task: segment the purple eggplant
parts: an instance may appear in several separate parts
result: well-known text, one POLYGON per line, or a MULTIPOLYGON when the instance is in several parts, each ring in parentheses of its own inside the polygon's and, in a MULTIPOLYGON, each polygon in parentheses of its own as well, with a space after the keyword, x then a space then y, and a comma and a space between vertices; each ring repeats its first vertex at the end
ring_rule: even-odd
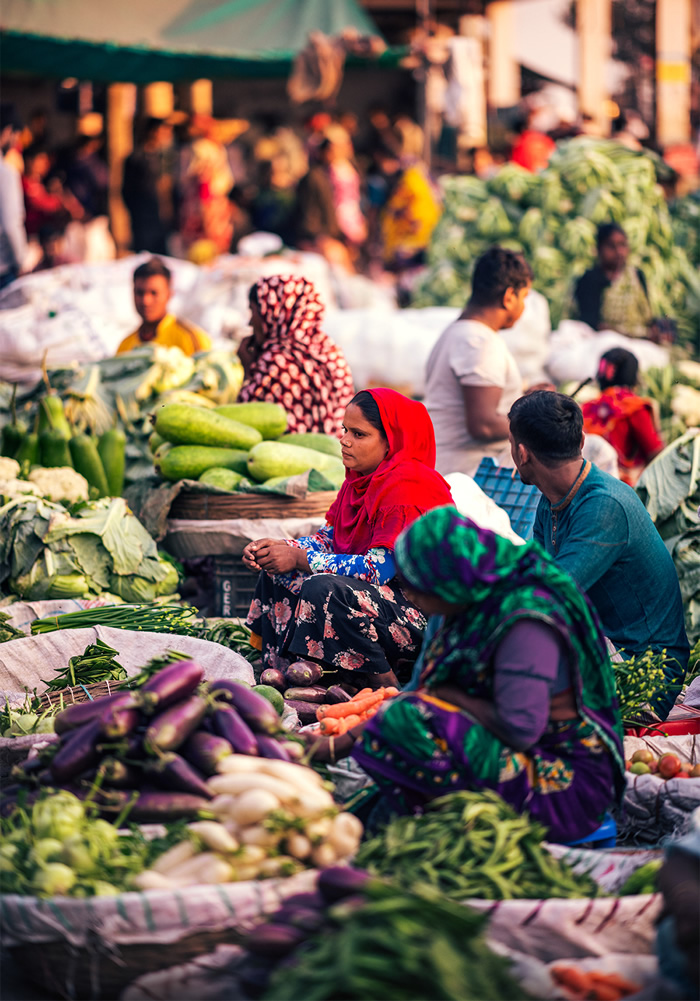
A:
POLYGON ((263 671, 260 676, 260 683, 271 686, 283 692, 286 686, 286 681, 284 675, 279 669, 269 668, 263 671))
POLYGON ((141 720, 141 715, 138 703, 132 693, 124 693, 111 703, 100 716, 100 729, 101 737, 108 740, 117 740, 133 732, 141 720))
POLYGON ((262 758, 275 759, 289 761, 293 760, 287 752, 283 744, 273 738, 266 735, 257 735, 257 752, 262 758))
POLYGON ((98 775, 102 776, 106 784, 118 788, 130 788, 139 783, 140 779, 140 771, 136 768, 114 757, 109 757, 103 759, 98 769, 98 775))
POLYGON ((61 735, 82 725, 101 715, 116 700, 123 700, 125 693, 119 692, 99 699, 72 704, 57 714, 54 719, 54 733, 61 735))
POLYGON ((296 906, 283 903, 282 907, 272 915, 274 923, 289 925, 306 932, 318 930, 326 922, 326 918, 321 910, 314 908, 296 906))
POLYGON ((285 704, 297 712, 301 724, 304 725, 317 722, 317 718, 316 714, 318 707, 315 703, 311 703, 303 701, 291 700, 287 700, 285 704))
POLYGON ((147 753, 157 753, 161 751, 171 751, 177 749, 197 728, 208 708, 208 702, 200 696, 191 696, 185 700, 177 703, 155 717, 147 729, 144 739, 144 747, 147 753))
POLYGON ((328 904, 361 892, 370 878, 365 871, 339 865, 327 868, 319 874, 317 886, 320 892, 328 904))
POLYGON ((270 958, 279 958, 287 955, 297 947, 307 936, 299 929, 286 924, 267 923, 259 925, 247 935, 244 943, 246 948, 252 953, 266 956, 270 958))
POLYGON ((118 741, 102 740, 98 743, 98 750, 102 753, 121 759, 135 759, 139 760, 143 755, 143 734, 142 729, 140 726, 138 731, 129 734, 124 738, 118 741))
POLYGON ((321 666, 307 661, 299 661, 290 665, 284 672, 287 684, 291 686, 300 686, 300 687, 312 685, 319 681, 323 675, 323 670, 321 666))
POLYGON ((99 759, 99 754, 97 750, 97 742, 100 735, 101 722, 98 717, 78 729, 69 733, 50 763, 50 770, 55 781, 62 784, 74 778, 87 769, 96 765, 99 759))
POLYGON ((148 680, 141 688, 138 695, 139 701, 144 712, 151 714, 158 712, 189 697, 197 688, 204 678, 204 670, 192 660, 174 662, 164 668, 148 680))
POLYGON ((258 746, 255 734, 232 706, 223 706, 213 711, 211 718, 216 734, 227 741, 235 753, 257 756, 258 752, 258 746))
POLYGON ((178 754, 170 752, 157 759, 147 762, 144 769, 145 773, 154 783, 160 787, 178 792, 188 793, 209 799, 213 799, 213 794, 207 786, 202 776, 182 757, 178 754))
POLYGON ((290 760, 294 762, 300 762, 306 753, 306 748, 303 743, 296 739, 289 739, 281 742, 280 745, 286 752, 290 760))
MULTIPOLYGON (((166 823, 180 819, 194 819, 200 817, 212 818, 214 816, 208 810, 208 800, 188 793, 147 790, 139 793, 128 815, 128 820, 140 823, 166 823)), ((120 790, 118 800, 99 804, 100 813, 107 817, 118 815, 126 804, 132 800, 133 792, 120 790)))
POLYGON ((327 693, 327 704, 337 704, 351 701, 351 696, 339 685, 333 685, 328 688, 327 693))
POLYGON ((325 909, 326 903, 324 897, 317 891, 308 891, 310 892, 297 893, 283 899, 281 907, 296 907, 320 910, 325 909))
POLYGON ((280 730, 280 719, 276 711, 267 699, 255 692, 249 687, 241 683, 222 679, 211 683, 210 692, 213 696, 234 706, 242 718, 254 732, 274 734, 280 730))
POLYGON ((300 701, 310 702, 316 704, 325 704, 329 702, 327 689, 320 686, 316 685, 305 687, 295 687, 289 688, 285 691, 284 696, 285 700, 300 701))
POLYGON ((216 775, 218 763, 232 753, 233 749, 230 743, 224 737, 198 730, 190 736, 180 749, 182 756, 199 771, 207 776, 216 775))

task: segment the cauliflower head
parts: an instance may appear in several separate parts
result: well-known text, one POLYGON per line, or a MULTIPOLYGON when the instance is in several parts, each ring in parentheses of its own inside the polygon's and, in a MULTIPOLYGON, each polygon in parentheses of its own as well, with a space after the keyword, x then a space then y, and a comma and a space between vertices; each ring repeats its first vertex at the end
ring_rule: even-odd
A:
POLYGON ((35 484, 41 495, 53 501, 66 501, 70 503, 89 499, 89 486, 87 480, 80 474, 70 467, 55 467, 49 468, 37 467, 31 471, 28 478, 31 483, 35 484))
POLYGON ((0 481, 7 481, 15 479, 19 476, 20 469, 20 465, 15 459, 7 457, 0 457, 0 481))

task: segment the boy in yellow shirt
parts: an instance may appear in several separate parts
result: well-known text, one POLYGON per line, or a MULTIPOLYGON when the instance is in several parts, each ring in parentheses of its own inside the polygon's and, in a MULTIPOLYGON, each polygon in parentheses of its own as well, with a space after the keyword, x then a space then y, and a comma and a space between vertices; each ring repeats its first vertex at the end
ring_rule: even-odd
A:
POLYGON ((198 327, 167 312, 167 305, 171 295, 171 272, 159 258, 153 257, 137 268, 133 275, 135 308, 142 320, 141 326, 122 341, 117 350, 117 354, 124 353, 149 343, 170 347, 177 347, 190 356, 196 353, 209 350, 212 346, 209 337, 198 327))

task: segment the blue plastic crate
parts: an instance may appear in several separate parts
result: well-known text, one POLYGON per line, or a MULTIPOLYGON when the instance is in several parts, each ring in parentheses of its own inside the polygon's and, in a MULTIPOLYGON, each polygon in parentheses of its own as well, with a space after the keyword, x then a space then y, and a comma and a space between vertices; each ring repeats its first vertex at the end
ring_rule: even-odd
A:
POLYGON ((497 466, 493 458, 485 457, 481 462, 474 478, 478 486, 500 507, 508 513, 513 531, 527 540, 532 537, 536 513, 541 494, 536 486, 523 484, 516 469, 497 466))

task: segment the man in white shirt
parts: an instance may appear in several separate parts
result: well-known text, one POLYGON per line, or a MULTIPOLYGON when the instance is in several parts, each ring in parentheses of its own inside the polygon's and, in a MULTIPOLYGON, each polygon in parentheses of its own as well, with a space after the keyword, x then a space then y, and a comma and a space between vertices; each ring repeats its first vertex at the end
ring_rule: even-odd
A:
POLYGON ((489 249, 476 263, 472 283, 472 295, 463 313, 441 335, 428 359, 424 402, 434 423, 437 449, 436 469, 442 473, 461 472, 474 476, 482 457, 496 456, 508 449, 508 410, 522 394, 522 380, 515 360, 498 333, 502 329, 511 328, 522 314, 532 279, 530 267, 521 255, 496 246, 489 249))
POLYGON ((18 171, 6 163, 4 157, 19 131, 19 126, 11 106, 3 103, 0 107, 0 289, 7 285, 17 277, 23 264, 27 245, 24 223, 25 213, 21 179, 18 171))

